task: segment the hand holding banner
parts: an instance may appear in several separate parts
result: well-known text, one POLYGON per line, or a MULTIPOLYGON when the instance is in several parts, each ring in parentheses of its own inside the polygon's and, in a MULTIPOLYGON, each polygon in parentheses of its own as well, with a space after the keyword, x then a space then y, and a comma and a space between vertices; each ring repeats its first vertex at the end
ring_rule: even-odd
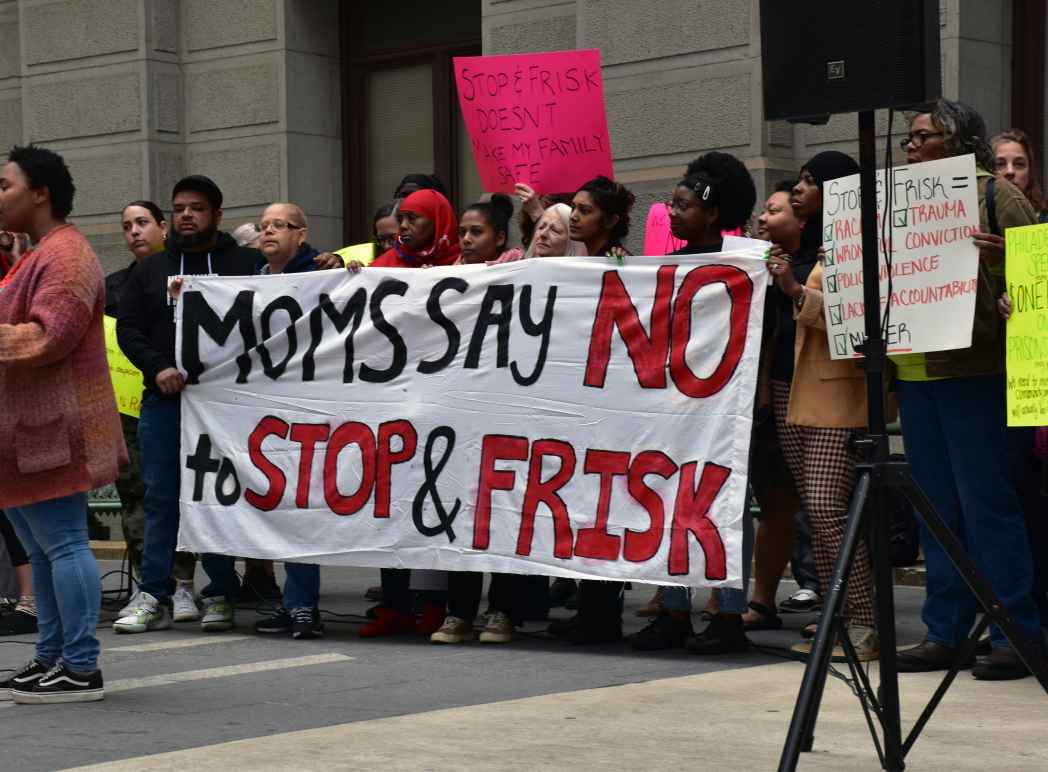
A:
POLYGON ((598 175, 612 176, 612 160, 605 110, 599 49, 499 56, 457 57, 453 61, 461 111, 471 139, 474 157, 485 191, 512 193, 516 182, 525 183, 540 193, 574 192, 581 184, 598 175))

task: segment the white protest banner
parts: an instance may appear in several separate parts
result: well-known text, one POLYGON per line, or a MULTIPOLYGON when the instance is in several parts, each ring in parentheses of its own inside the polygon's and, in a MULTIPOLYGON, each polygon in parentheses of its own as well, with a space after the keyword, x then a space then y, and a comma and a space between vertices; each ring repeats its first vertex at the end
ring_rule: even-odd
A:
POLYGON ((741 518, 747 502, 747 466, 766 277, 765 264, 749 249, 732 253, 680 258, 628 258, 624 266, 603 258, 536 259, 494 266, 336 271, 241 278, 187 277, 177 312, 179 365, 188 380, 182 399, 181 550, 326 564, 526 573, 707 586, 741 585, 741 518))
MULTIPOLYGON (((979 213, 974 156, 966 155, 894 168, 890 217, 892 266, 890 284, 882 219, 886 198, 884 169, 877 173, 877 216, 882 314, 890 300, 890 323, 885 333, 889 354, 915 353, 970 347, 978 271, 978 252, 970 237, 979 230, 979 213)), ((834 360, 859 357, 853 348, 865 340, 864 320, 860 181, 858 174, 825 182, 823 193, 823 245, 826 252, 823 275, 824 307, 831 356, 834 360)))

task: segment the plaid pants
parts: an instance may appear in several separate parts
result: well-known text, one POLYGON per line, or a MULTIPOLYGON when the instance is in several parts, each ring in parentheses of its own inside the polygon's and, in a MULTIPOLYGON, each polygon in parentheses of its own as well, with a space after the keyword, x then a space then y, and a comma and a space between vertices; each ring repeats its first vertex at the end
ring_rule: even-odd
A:
MULTIPOLYGON (((786 423, 790 386, 784 382, 771 380, 773 407, 782 448, 810 521, 814 557, 822 595, 826 595, 842 543, 848 507, 856 478, 856 454, 848 447, 852 429, 807 427, 786 423)), ((866 542, 863 538, 859 543, 848 585, 846 613, 853 622, 869 627, 875 627, 872 575, 866 542)))

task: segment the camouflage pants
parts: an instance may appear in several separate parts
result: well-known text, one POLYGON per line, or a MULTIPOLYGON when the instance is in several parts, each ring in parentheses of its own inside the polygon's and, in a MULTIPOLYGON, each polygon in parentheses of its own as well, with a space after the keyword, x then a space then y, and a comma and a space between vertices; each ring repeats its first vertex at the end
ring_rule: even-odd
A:
MULTIPOLYGON (((127 548, 132 572, 137 580, 140 574, 145 529, 144 492, 137 435, 138 419, 122 414, 121 420, 130 463, 123 469, 115 483, 122 505, 121 520, 122 530, 127 548)), ((174 579, 190 581, 194 578, 196 563, 196 554, 176 551, 172 575, 174 579)))

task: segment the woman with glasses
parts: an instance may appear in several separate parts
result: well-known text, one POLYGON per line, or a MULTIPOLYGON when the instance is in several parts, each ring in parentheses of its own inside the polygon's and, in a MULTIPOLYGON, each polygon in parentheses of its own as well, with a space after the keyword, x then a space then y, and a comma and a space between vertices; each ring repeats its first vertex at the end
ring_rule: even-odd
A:
MULTIPOLYGON (((897 391, 907 456, 915 478, 947 526, 953 530, 1004 605, 1015 624, 1033 640, 1040 640, 1039 616, 1031 595, 1032 563, 1022 508, 1015 489, 1006 423, 1003 324, 996 307, 1003 290, 1004 255, 984 246, 989 228, 987 188, 994 181, 992 205, 1000 233, 1007 228, 1037 223, 1037 216, 1023 192, 1007 180, 991 175, 995 164, 983 118, 967 104, 942 99, 913 117, 905 146, 909 164, 974 153, 976 159, 980 231, 973 239, 980 250, 971 346, 962 349, 893 356, 897 369, 897 391)), ((979 606, 938 542, 922 526, 921 543, 927 569, 926 597, 921 616, 929 631, 922 645, 898 653, 900 672, 948 670, 972 628, 979 606)), ((975 678, 998 680, 1020 678, 1029 674, 999 629, 992 627, 990 659, 973 667, 975 678)))
POLYGON ((373 218, 373 239, 375 243, 376 255, 381 254, 392 248, 397 236, 398 228, 394 204, 385 204, 376 211, 373 218))
MULTIPOLYGON (((729 154, 712 151, 700 157, 687 166, 686 176, 676 185, 668 205, 671 233, 686 244, 673 255, 703 254, 721 252, 723 244, 722 232, 738 229, 749 219, 756 202, 756 191, 751 175, 741 161, 729 154)), ((744 651, 750 647, 743 628, 742 614, 747 611, 746 590, 752 546, 752 523, 747 509, 744 514, 743 589, 716 590, 719 611, 713 615, 707 627, 696 636, 691 626, 691 603, 688 588, 667 586, 662 588, 661 609, 644 629, 630 636, 631 647, 641 651, 683 647, 695 654, 718 654, 744 651)))

